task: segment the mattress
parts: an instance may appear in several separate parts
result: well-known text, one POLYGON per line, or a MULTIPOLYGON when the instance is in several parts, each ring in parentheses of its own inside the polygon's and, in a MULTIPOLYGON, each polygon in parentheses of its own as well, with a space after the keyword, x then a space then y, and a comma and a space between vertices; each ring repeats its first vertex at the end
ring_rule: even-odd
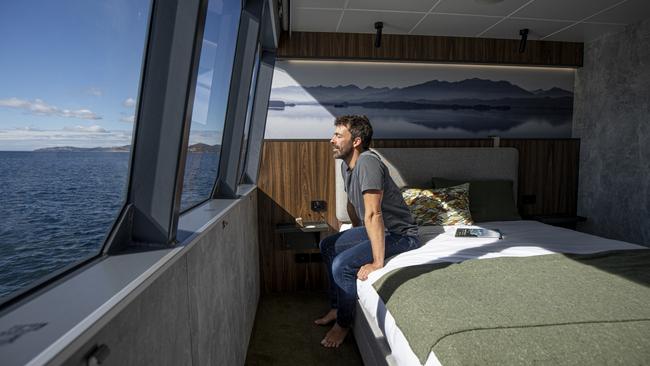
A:
MULTIPOLYGON (((376 281, 385 274, 396 269, 421 264, 441 262, 458 262, 470 259, 479 259, 503 257, 523 257, 559 253, 568 253, 585 254, 613 250, 630 250, 647 248, 629 243, 607 239, 540 223, 535 221, 506 221, 483 223, 479 227, 491 229, 499 229, 503 234, 503 240, 491 238, 458 238, 454 236, 456 226, 426 228, 428 232, 421 233, 423 240, 421 247, 389 259, 385 267, 370 274, 368 281, 357 281, 359 304, 363 311, 359 316, 365 316, 368 322, 379 328, 391 349, 391 358, 399 365, 416 365, 421 363, 410 347, 405 337, 372 285, 376 281)), ((427 359, 425 365, 441 365, 433 351, 427 359)))

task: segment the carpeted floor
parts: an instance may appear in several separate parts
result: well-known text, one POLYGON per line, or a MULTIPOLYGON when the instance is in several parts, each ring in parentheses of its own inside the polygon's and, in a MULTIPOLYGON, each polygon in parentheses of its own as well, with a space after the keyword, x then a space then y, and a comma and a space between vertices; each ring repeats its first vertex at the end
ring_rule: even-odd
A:
POLYGON ((325 365, 329 366, 338 365, 363 365, 353 334, 349 333, 344 343, 337 349, 327 349, 321 346, 320 342, 330 327, 322 327, 313 324, 313 320, 325 313, 328 309, 327 297, 324 293, 304 292, 267 295, 262 295, 256 316, 255 323, 247 355, 246 365, 252 366, 273 365, 325 365))

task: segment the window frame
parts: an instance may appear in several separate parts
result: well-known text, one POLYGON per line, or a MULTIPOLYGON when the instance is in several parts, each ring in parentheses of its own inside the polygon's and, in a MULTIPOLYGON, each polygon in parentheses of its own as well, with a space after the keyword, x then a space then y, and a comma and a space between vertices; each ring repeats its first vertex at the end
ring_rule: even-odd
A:
POLYGON ((240 25, 233 71, 233 75, 239 75, 239 77, 231 79, 230 91, 223 134, 222 153, 219 159, 219 166, 217 178, 211 195, 211 199, 229 199, 237 197, 238 176, 237 176, 246 120, 246 114, 255 59, 256 47, 249 47, 258 43, 261 29, 262 13, 265 2, 261 0, 246 1, 246 5, 240 18, 240 25))
POLYGON ((260 58, 260 62, 254 103, 249 134, 249 143, 243 175, 240 183, 245 184, 257 184, 261 161, 261 157, 264 139, 268 109, 268 105, 271 91, 272 81, 276 55, 275 49, 270 49, 262 48, 262 53, 260 58))
POLYGON ((261 64, 262 48, 258 40, 254 64, 252 72, 252 77, 250 85, 249 96, 247 106, 246 119, 244 129, 243 140, 241 148, 238 168, 237 177, 237 185, 245 184, 244 177, 246 169, 246 163, 248 159, 248 152, 250 144, 250 138, 252 127, 253 114, 257 92, 257 86, 258 82, 259 70, 261 64))

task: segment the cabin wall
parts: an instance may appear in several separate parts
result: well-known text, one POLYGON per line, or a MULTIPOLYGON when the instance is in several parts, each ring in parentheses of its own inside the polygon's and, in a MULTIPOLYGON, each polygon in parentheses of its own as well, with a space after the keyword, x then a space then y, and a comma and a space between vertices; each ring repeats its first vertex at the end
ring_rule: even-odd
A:
POLYGON ((575 82, 573 137, 581 139, 578 204, 578 214, 589 218, 579 229, 593 234, 650 246, 650 19, 629 27, 623 32, 606 36, 598 40, 585 45, 584 67, 577 71, 575 82))
POLYGON ((374 34, 311 32, 284 32, 281 36, 277 52, 278 58, 295 59, 324 59, 376 61, 469 63, 484 64, 559 66, 567 66, 571 67, 582 66, 583 60, 583 43, 528 40, 525 53, 519 53, 519 40, 458 37, 382 34, 382 46, 378 48, 374 47, 374 34))
POLYGON ((257 192, 254 190, 240 200, 222 217, 210 226, 202 236, 179 254, 177 259, 162 268, 155 279, 142 285, 143 289, 133 299, 129 299, 118 314, 106 321, 100 321, 95 334, 67 360, 52 364, 86 365, 86 358, 95 346, 104 344, 109 347, 110 353, 102 365, 244 365, 260 293, 259 272, 259 255, 257 231, 257 192))

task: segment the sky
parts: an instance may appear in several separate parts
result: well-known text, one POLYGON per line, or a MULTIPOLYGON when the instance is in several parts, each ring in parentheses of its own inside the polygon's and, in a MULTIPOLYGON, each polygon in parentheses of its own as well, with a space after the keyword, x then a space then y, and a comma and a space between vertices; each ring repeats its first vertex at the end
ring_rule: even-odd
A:
MULTIPOLYGON (((150 0, 121 0, 99 1, 77 0, 0 1, 0 147, 0 151, 30 151, 38 148, 60 146, 95 147, 121 146, 131 144, 150 9, 150 0)), ((211 81, 213 68, 224 66, 218 62, 232 63, 240 6, 237 1, 210 1, 204 44, 212 48, 201 54, 199 81, 204 83, 197 89, 190 143, 203 142, 214 144, 220 141, 222 126, 207 121, 207 113, 225 114, 224 86, 230 83, 229 73, 221 73, 211 81), (210 88, 216 81, 217 100, 223 99, 223 103, 210 103, 210 88), (223 46, 215 51, 218 42, 223 46)))
POLYGON ((42 147, 57 146, 113 146, 130 144, 149 10, 149 0, 122 0, 106 2, 67 0, 63 1, 51 1, 1 2, 0 11, 0 78, 0 150, 31 150, 42 147))

